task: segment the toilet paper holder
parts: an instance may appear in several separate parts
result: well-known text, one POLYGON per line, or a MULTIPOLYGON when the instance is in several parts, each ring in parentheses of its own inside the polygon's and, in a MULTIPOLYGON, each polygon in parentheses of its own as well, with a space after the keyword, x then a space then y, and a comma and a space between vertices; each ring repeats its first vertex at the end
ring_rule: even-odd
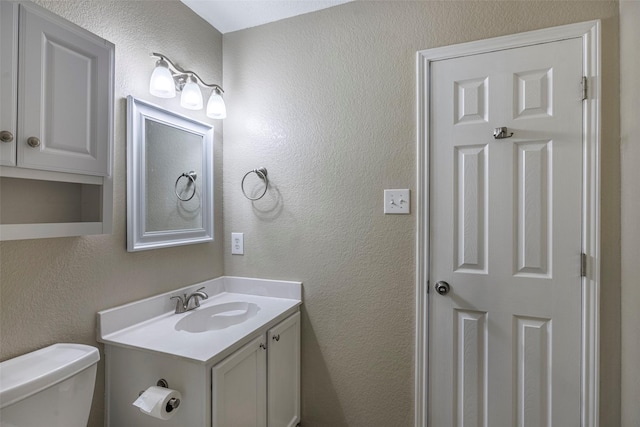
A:
MULTIPOLYGON (((180 406, 180 399, 175 398, 171 398, 167 403, 166 407, 166 411, 169 413, 176 409, 180 406)), ((161 378, 157 381, 156 386, 165 388, 169 388, 169 384, 166 380, 161 378)), ((143 394, 145 392, 144 390, 139 392, 139 396, 143 394)))

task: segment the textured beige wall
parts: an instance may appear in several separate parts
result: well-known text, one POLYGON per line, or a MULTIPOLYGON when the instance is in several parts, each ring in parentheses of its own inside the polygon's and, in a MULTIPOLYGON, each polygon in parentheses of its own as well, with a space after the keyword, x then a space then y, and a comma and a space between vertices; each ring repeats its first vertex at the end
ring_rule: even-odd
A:
POLYGON ((621 154, 622 194, 622 311, 622 427, 635 427, 640 425, 640 370, 637 365, 640 360, 640 264, 637 257, 640 251, 640 167, 640 102, 640 56, 638 52, 640 45, 640 1, 621 0, 620 5, 621 84, 621 154))
MULTIPOLYGON (((221 189, 222 176, 221 129, 219 121, 210 121, 203 113, 195 114, 180 108, 178 99, 166 101, 148 95, 148 80, 154 64, 149 55, 153 50, 164 53, 179 64, 196 71, 208 82, 222 82, 222 36, 177 0, 167 1, 38 1, 41 5, 116 44, 115 111, 114 224, 112 235, 2 242, 0 246, 0 309, 0 361, 57 342, 79 342, 95 345, 95 319, 97 311, 222 275, 223 271, 221 191, 216 192, 215 225, 216 241, 212 243, 133 253, 126 253, 126 172, 125 159, 126 137, 126 95, 132 95, 166 107, 199 120, 212 122, 216 126, 215 147, 215 177, 217 185, 221 189)), ((103 426, 103 404, 104 370, 101 362, 90 422, 91 427, 103 426)))
POLYGON ((225 167, 224 200, 225 236, 232 232, 245 232, 245 256, 225 256, 225 274, 301 280, 304 284, 302 340, 302 416, 305 427, 405 427, 413 424, 415 216, 383 216, 383 188, 415 188, 415 52, 422 49, 598 18, 603 19, 604 108, 603 185, 603 277, 608 289, 603 295, 602 426, 619 426, 619 303, 618 6, 617 2, 577 1, 509 2, 359 1, 296 18, 224 35, 224 77, 229 117, 225 123, 225 167), (240 192, 240 181, 246 172, 261 165, 267 167, 273 188, 264 199, 252 204, 240 192))

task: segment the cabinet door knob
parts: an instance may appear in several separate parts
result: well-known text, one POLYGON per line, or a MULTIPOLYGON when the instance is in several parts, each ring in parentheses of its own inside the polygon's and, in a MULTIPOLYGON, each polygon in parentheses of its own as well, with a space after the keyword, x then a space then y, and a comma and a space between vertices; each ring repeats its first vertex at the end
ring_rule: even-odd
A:
POLYGON ((5 143, 12 142, 14 138, 13 134, 9 131, 3 130, 5 131, 0 131, 0 141, 5 143))
POLYGON ((279 341, 280 337, 279 333, 278 335, 274 335, 272 338, 273 340, 278 341, 279 341))
POLYGON ((264 350, 268 349, 267 348, 265 344, 264 343, 260 343, 260 346, 259 347, 264 350))
POLYGON ((27 144, 31 147, 35 148, 40 146, 41 142, 40 142, 39 138, 35 137, 29 137, 27 140, 27 144))

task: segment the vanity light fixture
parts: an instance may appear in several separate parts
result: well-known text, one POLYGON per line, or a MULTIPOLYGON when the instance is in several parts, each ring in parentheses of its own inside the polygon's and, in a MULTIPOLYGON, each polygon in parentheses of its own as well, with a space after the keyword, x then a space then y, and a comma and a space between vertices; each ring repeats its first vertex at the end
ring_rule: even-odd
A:
POLYGON ((151 56, 159 58, 150 79, 149 91, 152 95, 163 98, 172 98, 176 96, 176 91, 182 92, 180 104, 184 108, 194 110, 199 110, 203 108, 203 98, 200 86, 212 89, 206 108, 206 116, 216 119, 222 119, 226 118, 226 107, 222 96, 223 90, 218 84, 206 84, 195 72, 186 70, 176 65, 167 57, 159 53, 152 53, 151 56))

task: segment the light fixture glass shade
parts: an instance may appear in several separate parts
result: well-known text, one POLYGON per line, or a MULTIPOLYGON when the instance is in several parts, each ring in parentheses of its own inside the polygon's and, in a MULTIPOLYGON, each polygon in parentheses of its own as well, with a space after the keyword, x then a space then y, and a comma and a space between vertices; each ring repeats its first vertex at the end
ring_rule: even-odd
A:
POLYGON ((199 85, 195 82, 195 78, 190 77, 187 82, 184 86, 182 90, 181 99, 181 107, 192 110, 199 110, 203 108, 203 99, 201 91, 199 85))
POLYGON ((156 66, 150 78, 149 90, 152 95, 162 98, 172 98, 176 96, 175 82, 166 62, 161 59, 156 64, 156 66))
POLYGON ((222 119, 226 118, 226 107, 223 99, 218 89, 214 89, 209 99, 207 104, 206 115, 211 118, 218 119, 222 119))

